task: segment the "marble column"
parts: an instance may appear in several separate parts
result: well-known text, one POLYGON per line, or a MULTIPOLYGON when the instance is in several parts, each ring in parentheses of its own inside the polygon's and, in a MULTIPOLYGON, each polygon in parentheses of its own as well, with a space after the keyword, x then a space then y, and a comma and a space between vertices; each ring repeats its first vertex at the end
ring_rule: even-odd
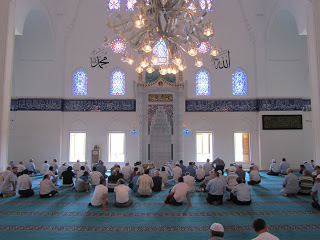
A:
POLYGON ((13 56, 14 50, 15 28, 15 0, 1 0, 0 15, 0 92, 0 135, 0 172, 4 171, 7 165, 8 161, 8 140, 9 136, 10 116, 11 93, 12 77, 13 56))
POLYGON ((147 162, 146 151, 146 141, 143 141, 146 139, 147 135, 147 131, 146 127, 147 123, 147 117, 145 99, 145 92, 144 87, 137 86, 137 101, 136 106, 137 110, 138 122, 138 161, 142 161, 142 163, 146 163, 147 162))
POLYGON ((175 139, 174 143, 176 144, 174 157, 174 161, 184 160, 183 136, 183 119, 185 107, 185 101, 183 87, 179 87, 177 93, 176 91, 176 96, 177 98, 175 102, 174 108, 176 112, 174 115, 176 118, 174 122, 175 126, 174 131, 176 131, 175 134, 175 139))
POLYGON ((316 164, 320 164, 320 27, 320 0, 308 0, 307 7, 307 34, 308 40, 309 62, 309 67, 311 87, 312 114, 313 129, 314 147, 314 160, 316 164))

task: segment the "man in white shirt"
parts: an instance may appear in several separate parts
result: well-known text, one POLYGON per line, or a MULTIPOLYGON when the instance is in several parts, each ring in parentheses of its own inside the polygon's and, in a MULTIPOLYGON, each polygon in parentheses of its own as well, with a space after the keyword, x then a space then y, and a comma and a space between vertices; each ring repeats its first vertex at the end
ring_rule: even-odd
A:
POLYGON ((67 163, 63 163, 58 169, 58 177, 60 177, 63 172, 66 171, 68 166, 67 167, 67 163))
POLYGON ((268 175, 277 176, 279 175, 280 171, 280 166, 277 164, 275 158, 274 160, 273 158, 272 163, 270 166, 269 172, 267 172, 268 175))
POLYGON ((90 166, 87 161, 86 161, 84 165, 85 169, 85 171, 86 171, 90 174, 92 171, 90 166))
POLYGON ((256 219, 253 223, 253 227, 255 231, 258 235, 259 236, 251 240, 278 240, 280 239, 273 235, 268 232, 269 231, 265 221, 262 219, 256 219))
POLYGON ((26 166, 26 168, 29 172, 29 174, 35 174, 36 173, 35 168, 35 164, 33 163, 33 159, 30 159, 26 166))
POLYGON ((76 160, 78 161, 73 165, 73 169, 76 176, 79 170, 80 172, 81 163, 80 165, 80 160, 76 160))
POLYGON ((249 186, 244 183, 241 177, 239 177, 236 179, 238 184, 235 186, 233 188, 230 194, 230 199, 227 199, 227 201, 231 201, 239 205, 250 205, 251 203, 250 189, 249 186))
POLYGON ((49 198, 53 196, 58 193, 58 192, 55 187, 53 183, 50 179, 51 177, 49 175, 45 175, 43 179, 40 183, 40 198, 49 198), (53 190, 50 189, 52 188, 53 190))
POLYGON ((132 169, 130 165, 129 166, 129 162, 128 161, 122 169, 122 172, 124 176, 124 179, 127 180, 130 178, 132 171, 132 169))
POLYGON ((53 159, 53 162, 51 166, 53 167, 53 170, 52 170, 54 174, 57 174, 59 166, 57 162, 57 159, 53 159))
POLYGON ((21 176, 22 175, 24 170, 26 169, 24 165, 23 166, 23 162, 19 162, 18 166, 17 164, 18 170, 17 177, 21 176))
POLYGON ((53 178, 51 179, 52 181, 55 185, 56 187, 58 184, 58 178, 59 177, 55 176, 55 172, 53 170, 53 166, 50 166, 49 169, 45 174, 46 175, 48 175, 53 178))
POLYGON ((23 176, 22 174, 18 179, 18 192, 21 198, 25 198, 30 197, 34 195, 34 191, 32 189, 32 181, 31 177, 28 176, 29 171, 27 170, 29 169, 25 169, 23 172, 23 176))
POLYGON ((283 182, 283 189, 281 190, 281 194, 284 196, 291 195, 295 195, 299 192, 300 188, 299 183, 299 178, 295 175, 293 173, 292 169, 288 168, 290 169, 287 169, 287 174, 288 174, 285 178, 283 182))
POLYGON ((188 185, 189 187, 189 193, 194 192, 195 192, 195 181, 194 177, 190 176, 190 173, 188 172, 185 173, 187 174, 183 177, 184 183, 188 185))
POLYGON ((117 207, 123 208, 125 207, 129 207, 134 202, 130 199, 129 198, 129 192, 130 188, 128 186, 124 185, 124 181, 123 179, 119 179, 117 182, 117 184, 118 186, 114 188, 115 196, 115 200, 116 200, 114 204, 117 207))
POLYGON ((16 176, 18 169, 17 167, 13 167, 12 173, 11 171, 6 177, 3 182, 0 186, 0 197, 12 197, 16 195, 17 178, 16 176))
POLYGON ((179 183, 174 186, 170 191, 165 200, 165 202, 166 204, 181 205, 183 204, 185 198, 187 197, 188 202, 188 206, 192 206, 190 200, 189 190, 189 186, 185 183, 184 182, 183 177, 179 177, 178 181, 179 183))
POLYGON ((260 183, 261 181, 261 180, 260 176, 259 171, 253 169, 255 168, 252 166, 250 168, 249 178, 250 176, 250 181, 248 181, 248 184, 251 185, 255 185, 260 183))
POLYGON ((2 175, 3 177, 3 181, 5 179, 7 175, 11 173, 11 167, 12 166, 8 165, 5 171, 2 175))
POLYGON ((106 211, 107 209, 108 199, 107 201, 108 189, 106 186, 106 181, 103 177, 103 179, 101 179, 100 184, 95 187, 95 190, 92 198, 90 204, 89 202, 89 206, 98 207, 103 207, 103 211, 106 211))
POLYGON ((204 180, 205 176, 205 171, 203 169, 202 165, 199 165, 199 167, 196 171, 196 176, 195 178, 196 182, 202 182, 204 180))
POLYGON ((210 175, 210 171, 214 170, 213 169, 213 167, 211 163, 210 164, 210 159, 207 159, 207 164, 206 162, 203 166, 203 170, 205 171, 205 175, 208 176, 210 175))
POLYGON ((140 196, 145 197, 151 196, 152 192, 152 188, 154 185, 152 178, 149 175, 149 170, 147 169, 142 176, 140 176, 137 182, 137 184, 139 187, 137 192, 138 192, 140 196))
POLYGON ((42 175, 46 175, 45 174, 49 169, 50 166, 49 165, 46 160, 41 166, 40 170, 40 174, 42 175))
POLYGON ((102 178, 103 179, 104 179, 103 175, 98 171, 97 171, 96 167, 93 167, 92 169, 93 171, 90 176, 91 180, 91 185, 94 186, 99 185, 102 178))
POLYGON ((173 180, 176 182, 178 182, 179 177, 183 176, 182 175, 182 170, 179 165, 178 162, 175 167, 173 169, 173 180))

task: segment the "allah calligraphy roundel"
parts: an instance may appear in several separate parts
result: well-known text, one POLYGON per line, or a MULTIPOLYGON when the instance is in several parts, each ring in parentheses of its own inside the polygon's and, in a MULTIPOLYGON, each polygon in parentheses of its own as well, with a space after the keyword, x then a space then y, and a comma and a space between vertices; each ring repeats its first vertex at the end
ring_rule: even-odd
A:
POLYGON ((126 43, 121 39, 117 39, 113 40, 111 44, 111 49, 114 51, 112 52, 119 53, 124 53, 124 52, 126 48, 126 43))

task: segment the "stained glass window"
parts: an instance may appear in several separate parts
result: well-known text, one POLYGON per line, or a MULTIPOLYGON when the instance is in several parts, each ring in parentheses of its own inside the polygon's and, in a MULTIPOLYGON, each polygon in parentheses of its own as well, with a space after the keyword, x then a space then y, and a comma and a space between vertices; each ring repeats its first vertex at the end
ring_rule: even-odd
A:
POLYGON ((134 4, 138 1, 136 0, 127 0, 126 9, 128 11, 133 11, 134 9, 134 4))
POLYGON ((117 68, 111 73, 110 82, 110 95, 125 95, 125 75, 123 71, 121 69, 117 68))
POLYGON ((208 11, 212 11, 213 5, 213 1, 211 0, 207 0, 207 9, 208 11))
POLYGON ((199 3, 202 10, 204 10, 206 8, 206 4, 205 4, 207 1, 207 11, 212 11, 212 0, 199 0, 199 3))
POLYGON ((156 56, 158 60, 157 65, 167 65, 169 61, 169 55, 167 47, 164 40, 161 40, 154 46, 153 51, 154 55, 156 56))
POLYGON ((233 73, 232 77, 233 81, 232 86, 233 84, 233 95, 247 95, 247 75, 245 71, 243 69, 239 68, 233 73))
POLYGON ((85 70, 81 68, 80 68, 76 70, 75 70, 73 74, 72 94, 73 95, 87 95, 87 74, 85 70))
POLYGON ((120 0, 107 0, 107 7, 109 11, 120 11, 120 0))
POLYGON ((118 53, 122 53, 124 52, 126 48, 126 44, 125 41, 124 41, 121 39, 117 39, 113 40, 111 44, 111 50, 112 48, 113 52, 118 53))
POLYGON ((210 43, 208 42, 201 42, 200 46, 196 49, 200 52, 198 53, 205 53, 209 51, 210 49, 210 43))
POLYGON ((207 70, 203 69, 202 69, 198 71, 196 77, 196 95, 199 96, 206 96, 211 95, 211 78, 210 74, 207 70))
POLYGON ((192 11, 196 10, 196 9, 194 1, 190 1, 192 2, 189 1, 186 1, 187 5, 189 2, 191 3, 190 4, 188 8, 191 12, 192 11))

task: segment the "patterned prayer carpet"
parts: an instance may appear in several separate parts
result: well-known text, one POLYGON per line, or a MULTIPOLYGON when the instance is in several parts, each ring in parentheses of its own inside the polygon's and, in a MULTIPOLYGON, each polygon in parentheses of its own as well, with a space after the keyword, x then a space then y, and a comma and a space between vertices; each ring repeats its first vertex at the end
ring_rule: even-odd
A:
POLYGON ((128 208, 117 208, 113 206, 115 200, 114 193, 109 193, 108 198, 109 202, 108 211, 104 212, 99 208, 88 207, 93 191, 88 194, 70 191, 70 187, 59 187, 59 194, 49 199, 40 199, 38 195, 39 191, 39 183, 42 177, 38 176, 33 176, 33 184, 35 191, 35 196, 25 199, 17 196, 12 198, 0 198, 0 239, 75 239, 79 240, 86 239, 129 239, 133 240, 140 239, 209 239, 209 227, 214 222, 220 222, 225 228, 225 239, 253 239, 256 235, 252 228, 252 222, 257 218, 262 218, 267 222, 270 232, 284 240, 311 239, 320 234, 320 212, 311 207, 311 196, 282 197, 280 193, 283 177, 267 176, 266 173, 261 173, 262 179, 260 186, 251 186, 252 202, 251 206, 238 206, 225 201, 229 193, 225 194, 223 206, 214 206, 206 203, 206 193, 195 192, 191 194, 192 207, 188 207, 186 203, 182 206, 172 206, 164 204, 165 197, 174 184, 171 179, 165 190, 159 193, 154 193, 151 198, 140 198, 131 193, 134 204, 128 208))

